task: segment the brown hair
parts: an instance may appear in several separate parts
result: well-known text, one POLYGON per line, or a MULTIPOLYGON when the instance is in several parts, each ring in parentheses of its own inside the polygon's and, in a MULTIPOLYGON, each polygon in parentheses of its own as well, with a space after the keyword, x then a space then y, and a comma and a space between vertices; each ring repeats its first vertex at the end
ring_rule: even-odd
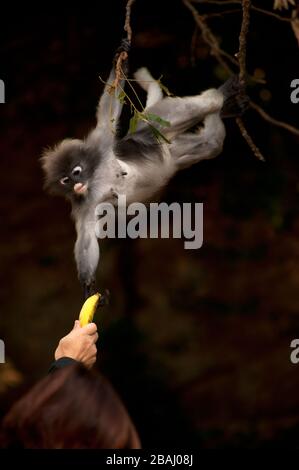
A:
POLYGON ((64 368, 49 375, 39 382, 22 398, 15 404, 3 420, 0 441, 0 447, 15 447, 48 449, 61 448, 104 448, 108 449, 129 448, 140 448, 140 442, 134 426, 122 402, 108 381, 102 376, 90 371, 78 363, 64 368))

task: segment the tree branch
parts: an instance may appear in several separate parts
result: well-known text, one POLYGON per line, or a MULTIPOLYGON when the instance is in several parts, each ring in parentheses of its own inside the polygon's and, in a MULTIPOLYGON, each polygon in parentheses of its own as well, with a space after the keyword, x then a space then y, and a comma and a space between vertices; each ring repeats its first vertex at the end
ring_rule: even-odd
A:
MULTIPOLYGON (((250 14, 251 0, 242 0, 242 8, 243 12, 241 28, 239 38, 239 51, 237 55, 240 69, 239 73, 239 77, 241 86, 245 87, 246 81, 246 56, 247 36, 249 28, 250 20, 250 14)), ((256 157, 262 161, 266 161, 259 149, 256 145, 246 129, 242 119, 239 117, 235 119, 240 130, 241 134, 256 157)))
MULTIPOLYGON (((115 79, 111 87, 111 89, 115 90, 118 86, 119 82, 123 76, 122 64, 128 57, 128 55, 126 51, 122 51, 119 55, 115 67, 115 79)), ((132 36, 132 29, 130 24, 131 14, 131 7, 135 0, 128 0, 127 3, 126 8, 126 12, 124 28, 127 34, 127 39, 129 43, 130 44, 131 44, 132 36)))
MULTIPOLYGON (((196 8, 192 4, 192 0, 182 0, 186 7, 190 10, 197 25, 202 32, 202 36, 204 40, 210 47, 211 51, 211 55, 215 57, 218 62, 226 71, 230 75, 236 72, 227 64, 223 58, 224 56, 232 64, 238 68, 239 64, 237 59, 227 52, 220 48, 218 41, 214 34, 207 24, 205 20, 207 17, 207 15, 200 15, 196 8)), ((262 79, 259 79, 253 76, 249 75, 250 78, 255 82, 264 84, 266 82, 262 79)))
POLYGON ((241 134, 245 140, 255 156, 261 161, 265 161, 265 159, 260 150, 256 145, 246 129, 242 119, 240 117, 236 117, 236 122, 240 130, 241 134))
POLYGON ((270 116, 264 109, 254 102, 250 100, 249 105, 250 103, 250 107, 260 114, 263 119, 271 124, 284 129, 292 133, 297 136, 299 136, 299 129, 283 121, 278 120, 270 116))
MULTIPOLYGON (((289 17, 283 17, 280 15, 268 10, 252 5, 250 6, 251 10, 270 16, 278 20, 285 22, 292 23, 293 19, 289 17)), ((241 0, 192 0, 193 3, 204 3, 214 5, 224 6, 231 5, 237 5, 241 6, 241 0)), ((226 11, 210 15, 215 16, 224 13, 226 11)), ((240 10, 230 10, 230 12, 237 12, 240 10)))
MULTIPOLYGON (((233 71, 229 65, 223 60, 222 55, 226 57, 229 56, 231 61, 235 64, 236 62, 234 58, 220 48, 217 40, 211 29, 206 25, 204 16, 200 15, 192 3, 207 3, 221 5, 236 4, 241 5, 241 0, 182 0, 185 5, 191 12, 198 27, 207 33, 202 35, 206 43, 210 46, 212 55, 214 55, 217 61, 232 75, 233 71)), ((280 121, 272 117, 261 107, 252 101, 250 99, 250 104, 251 108, 258 112, 263 119, 273 125, 284 129, 292 133, 297 136, 299 136, 299 129, 283 121, 280 121)), ((240 129, 242 135, 246 140, 256 156, 261 159, 261 153, 248 134, 241 119, 239 117, 236 122, 240 129)), ((251 5, 250 1, 247 5, 248 11, 250 9, 262 12, 268 14, 284 21, 292 21, 292 19, 283 18, 276 14, 251 5)), ((246 72, 246 59, 243 55, 242 61, 243 73, 246 72)), ((250 18, 247 16, 246 21, 250 18)), ((246 40, 245 42, 245 48, 246 46, 246 40)))
POLYGON ((126 7, 126 15, 124 29, 127 33, 127 38, 130 44, 131 44, 132 35, 132 31, 130 23, 131 15, 131 8, 135 0, 128 0, 126 7))
POLYGON ((250 18, 250 10, 251 0, 243 0, 242 3, 243 15, 240 33, 239 38, 239 51, 237 55, 238 60, 240 69, 239 74, 240 81, 243 86, 246 82, 246 48, 247 36, 249 28, 250 18))
MULTIPOLYGON (((204 40, 206 41, 211 48, 211 52, 222 66, 232 75, 233 72, 230 66, 223 60, 222 55, 227 56, 227 53, 223 54, 223 51, 219 48, 218 41, 209 27, 208 27, 203 18, 192 4, 190 0, 182 0, 185 5, 192 13, 195 20, 202 32, 204 40)), ((239 75, 241 84, 245 85, 246 79, 246 37, 249 29, 250 13, 250 7, 251 3, 250 0, 243 0, 243 13, 242 24, 239 39, 239 51, 237 55, 238 59, 233 62, 238 64, 240 70, 239 75)), ((237 118, 236 121, 242 135, 257 158, 264 161, 264 158, 247 131, 241 118, 237 118)))
POLYGON ((233 71, 229 65, 223 60, 223 56, 227 58, 229 61, 235 65, 238 65, 238 61, 225 51, 220 48, 218 42, 216 38, 209 27, 204 20, 204 18, 200 15, 196 9, 192 4, 190 0, 182 0, 184 5, 190 10, 193 16, 196 23, 199 27, 202 33, 203 38, 208 45, 210 46, 211 50, 211 55, 215 56, 217 60, 228 73, 232 75, 233 71))
POLYGON ((243 10, 237 9, 232 9, 228 10, 224 10, 220 12, 206 13, 202 14, 203 20, 210 19, 217 17, 222 17, 225 15, 230 14, 239 13, 243 10))

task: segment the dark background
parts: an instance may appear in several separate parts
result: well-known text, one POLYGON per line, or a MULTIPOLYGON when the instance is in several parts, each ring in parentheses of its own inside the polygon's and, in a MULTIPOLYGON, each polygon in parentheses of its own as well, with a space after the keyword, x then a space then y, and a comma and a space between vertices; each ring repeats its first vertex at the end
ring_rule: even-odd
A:
MULTIPOLYGON (((266 157, 266 164, 256 160, 241 136, 234 121, 226 121, 227 135, 224 151, 217 159, 201 163, 177 175, 165 190, 163 201, 204 202, 204 246, 199 250, 184 250, 182 240, 105 240, 101 242, 102 259, 99 274, 99 289, 108 287, 111 292, 111 304, 96 315, 100 333, 98 367, 109 377, 130 411, 145 447, 195 447, 199 448, 288 446, 298 447, 299 419, 299 367, 290 363, 290 341, 299 336, 299 225, 298 138, 265 122, 252 110, 244 118, 250 132, 266 157)), ((7 363, 0 366, 0 413, 5 413, 9 405, 46 372, 58 341, 71 327, 80 310, 82 298, 72 254, 75 234, 67 202, 43 194, 43 177, 38 160, 43 149, 65 137, 83 137, 93 125, 96 104, 103 86, 98 76, 107 77, 114 52, 123 34, 124 1, 90 2, 79 5, 52 2, 37 6, 12 3, 1 16, 0 49, 0 76, 6 83, 6 104, 0 105, 1 210, 0 337, 5 340, 7 363)), ((219 86, 225 78, 224 72, 210 54, 200 35, 191 48, 195 24, 190 12, 178 1, 137 0, 132 10, 133 46, 130 55, 131 72, 145 64, 175 94, 188 96, 211 86, 219 86)), ((248 43, 248 71, 265 73, 267 85, 250 85, 248 93, 274 116, 298 126, 299 106, 290 103, 290 81, 298 77, 298 45, 289 24, 253 12, 248 43)), ((224 48, 233 54, 237 52, 241 15, 237 13, 213 19, 210 23, 224 48)), ((272 8, 272 1, 265 1, 262 6, 272 8)))

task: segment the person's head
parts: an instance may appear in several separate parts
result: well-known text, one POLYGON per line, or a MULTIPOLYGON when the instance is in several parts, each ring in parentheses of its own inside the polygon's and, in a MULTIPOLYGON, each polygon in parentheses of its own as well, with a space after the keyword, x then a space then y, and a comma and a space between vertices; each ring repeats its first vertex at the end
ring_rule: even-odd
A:
POLYGON ((86 369, 86 368, 78 363, 64 368, 49 375, 39 382, 22 398, 15 404, 3 420, 0 443, 0 447, 13 447, 49 449, 60 448, 103 448, 110 449, 125 448, 129 449, 140 448, 140 442, 134 426, 122 402, 108 381, 102 376, 86 369))

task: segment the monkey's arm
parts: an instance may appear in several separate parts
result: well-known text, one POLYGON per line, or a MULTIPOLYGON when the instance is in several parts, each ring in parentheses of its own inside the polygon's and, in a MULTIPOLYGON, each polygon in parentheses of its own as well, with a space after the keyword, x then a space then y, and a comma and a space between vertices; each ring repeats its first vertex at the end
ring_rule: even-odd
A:
POLYGON ((125 83, 124 74, 126 75, 128 67, 128 60, 126 59, 121 63, 120 76, 116 87, 115 88, 116 72, 116 68, 119 57, 122 52, 128 52, 129 48, 129 44, 127 40, 123 39, 120 46, 116 52, 113 62, 113 66, 101 97, 98 104, 96 118, 97 116, 97 123, 96 127, 89 136, 89 140, 92 141, 101 142, 101 147, 109 149, 113 146, 113 142, 116 134, 118 121, 123 107, 123 103, 119 96, 124 88, 125 83))
POLYGON ((86 298, 93 294, 95 289, 95 275, 100 255, 99 246, 95 230, 95 220, 84 218, 78 219, 76 224, 77 234, 77 238, 75 246, 75 258, 77 266, 79 280, 84 290, 84 297, 86 298))

